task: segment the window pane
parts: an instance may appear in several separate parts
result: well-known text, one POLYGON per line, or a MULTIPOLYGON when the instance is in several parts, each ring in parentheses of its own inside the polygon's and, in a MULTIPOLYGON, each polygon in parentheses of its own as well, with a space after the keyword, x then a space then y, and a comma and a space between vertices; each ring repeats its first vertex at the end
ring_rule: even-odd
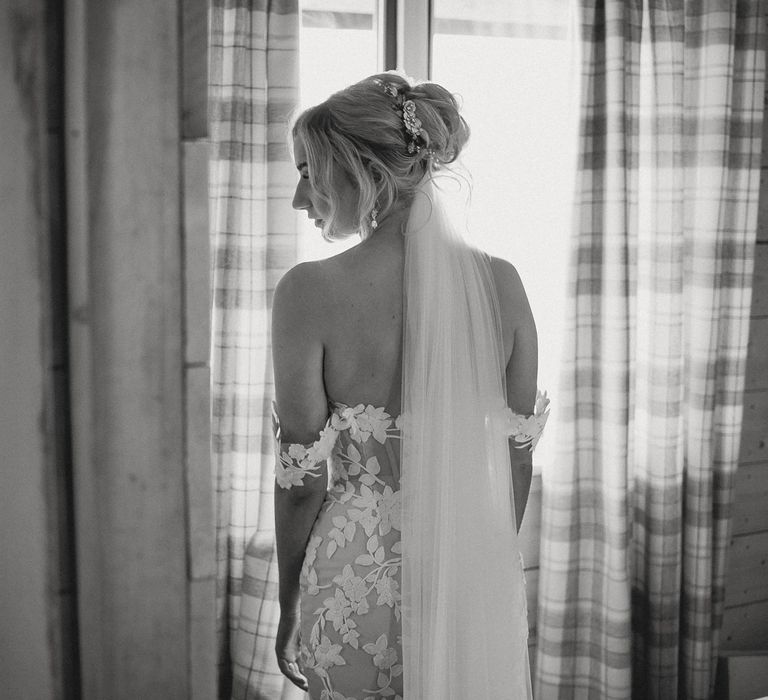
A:
MULTIPOLYGON (((300 104, 302 109, 321 102, 334 92, 379 71, 380 36, 378 0, 303 0, 300 40, 300 104)), ((299 213, 301 224, 299 255, 300 261, 324 258, 335 255, 360 241, 357 235, 339 242, 329 243, 322 239, 320 232, 304 214, 299 213)))
MULTIPOLYGON (((537 323, 539 334, 539 387, 556 390, 563 337, 563 304, 575 158, 575 77, 572 42, 568 41, 568 0, 433 0, 432 78, 463 98, 463 113, 473 132, 462 161, 473 177, 470 235, 480 247, 513 263, 523 279, 537 323)), ((537 451, 537 464, 551 463, 554 426, 550 426, 537 451)), ((551 418, 557 417, 555 396, 551 418)))

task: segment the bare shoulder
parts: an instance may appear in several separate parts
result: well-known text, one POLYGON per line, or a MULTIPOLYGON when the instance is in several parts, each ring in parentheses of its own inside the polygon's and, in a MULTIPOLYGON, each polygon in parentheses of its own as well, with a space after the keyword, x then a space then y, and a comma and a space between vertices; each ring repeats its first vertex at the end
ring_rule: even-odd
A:
POLYGON ((507 261, 491 257, 491 268, 497 286, 501 311, 503 328, 506 338, 512 337, 512 350, 507 359, 506 375, 507 395, 507 403, 514 411, 526 415, 532 412, 536 396, 538 365, 538 340, 536 327, 522 280, 514 266, 507 261))
POLYGON ((288 271, 279 282, 274 293, 272 316, 272 357, 274 373, 276 403, 284 436, 289 440, 304 443, 314 440, 327 419, 327 399, 323 383, 323 351, 322 320, 318 318, 318 313, 323 307, 318 290, 324 287, 322 269, 314 262, 298 264, 288 271))
POLYGON ((513 264, 506 260, 489 255, 491 269, 496 285, 503 316, 508 319, 512 319, 515 325, 521 325, 532 321, 532 315, 526 292, 521 278, 513 264))
POLYGON ((327 306, 328 298, 332 288, 327 281, 328 275, 324 261, 311 261, 298 264, 286 272, 279 281, 275 289, 273 303, 273 316, 276 320, 309 322, 317 318, 318 311, 327 306))

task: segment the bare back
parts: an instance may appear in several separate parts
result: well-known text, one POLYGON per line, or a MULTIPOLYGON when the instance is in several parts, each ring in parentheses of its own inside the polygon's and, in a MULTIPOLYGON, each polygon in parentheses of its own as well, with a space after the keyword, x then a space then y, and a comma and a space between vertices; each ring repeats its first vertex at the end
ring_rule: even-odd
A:
POLYGON ((400 412, 403 302, 402 286, 404 253, 403 236, 396 232, 380 240, 371 239, 322 263, 324 281, 333 289, 329 296, 334 302, 329 306, 322 325, 324 353, 323 372, 328 399, 351 405, 362 403, 385 407, 392 416, 400 412))
MULTIPOLYGON (((296 266, 283 277, 275 292, 273 311, 273 359, 278 409, 285 434, 297 443, 313 440, 327 420, 329 400, 354 406, 361 403, 385 408, 392 416, 400 413, 402 343, 404 238, 397 230, 376 234, 357 246, 329 259, 296 266)), ((517 413, 531 413, 536 395, 537 361, 537 333, 524 288, 514 267, 506 261, 490 258, 499 298, 506 365, 507 403, 517 413)))
MULTIPOLYGON (((391 415, 399 415, 401 398, 404 241, 402 235, 395 233, 378 240, 372 239, 322 263, 324 281, 332 290, 328 297, 334 301, 328 307, 322 323, 324 351, 323 376, 328 399, 349 405, 366 404, 385 407, 391 415)), ((509 363, 514 349, 516 330, 522 326, 529 308, 521 285, 509 280, 511 264, 492 257, 491 265, 500 300, 505 363, 509 363)))

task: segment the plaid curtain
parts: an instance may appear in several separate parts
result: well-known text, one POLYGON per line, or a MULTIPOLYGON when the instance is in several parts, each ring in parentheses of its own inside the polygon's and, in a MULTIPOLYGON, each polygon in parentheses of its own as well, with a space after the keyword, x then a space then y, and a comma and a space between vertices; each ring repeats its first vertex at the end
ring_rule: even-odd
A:
POLYGON ((210 58, 209 89, 211 148, 210 183, 213 272, 212 397, 213 468, 216 497, 218 582, 217 596, 220 698, 280 698, 284 684, 274 659, 274 632, 277 620, 276 587, 277 576, 274 555, 273 480, 274 454, 271 421, 273 386, 270 347, 270 310, 275 284, 297 259, 297 228, 291 202, 296 175, 286 145, 287 121, 298 100, 298 0, 212 0, 210 7, 210 58))
POLYGON ((582 71, 580 142, 563 379, 558 396, 561 416, 559 462, 544 472, 536 689, 538 699, 711 698, 723 610, 726 557, 734 476, 738 456, 759 184, 764 85, 764 6, 761 0, 580 0, 582 71))

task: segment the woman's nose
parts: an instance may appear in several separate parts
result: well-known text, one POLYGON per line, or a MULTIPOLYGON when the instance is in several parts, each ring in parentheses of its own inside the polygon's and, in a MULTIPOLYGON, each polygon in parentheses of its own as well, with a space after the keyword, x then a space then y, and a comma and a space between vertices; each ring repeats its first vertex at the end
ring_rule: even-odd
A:
POLYGON ((300 210, 309 208, 310 204, 303 185, 305 181, 302 177, 297 185, 292 203, 292 207, 297 210, 300 210))

